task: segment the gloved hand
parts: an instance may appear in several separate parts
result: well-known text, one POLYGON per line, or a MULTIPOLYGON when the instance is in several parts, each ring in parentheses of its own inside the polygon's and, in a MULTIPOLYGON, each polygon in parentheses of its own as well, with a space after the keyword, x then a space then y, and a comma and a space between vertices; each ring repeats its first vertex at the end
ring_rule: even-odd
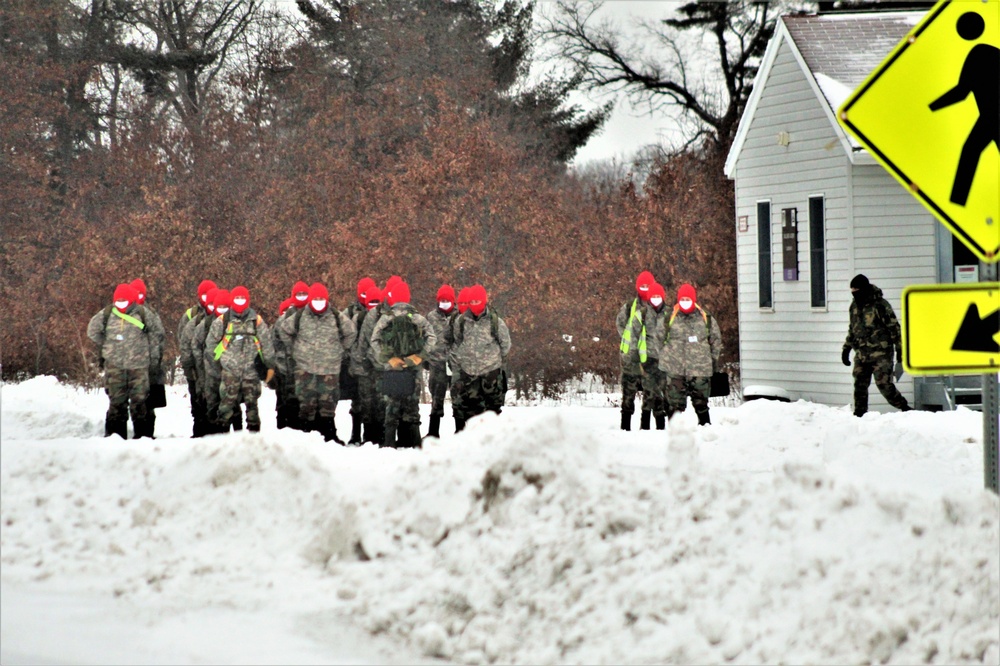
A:
POLYGON ((266 372, 265 383, 272 389, 276 388, 272 385, 272 381, 274 378, 275 373, 273 368, 268 368, 266 372))
POLYGON ((846 366, 851 366, 850 355, 850 348, 844 348, 842 352, 842 363, 846 366))
POLYGON ((423 359, 417 354, 413 354, 405 357, 405 362, 407 367, 415 367, 421 364, 423 359))
POLYGON ((406 368, 406 362, 401 358, 397 357, 393 357, 388 360, 388 363, 392 369, 399 370, 406 368))
POLYGON ((903 366, 901 361, 897 361, 894 366, 893 374, 894 374, 895 381, 899 381, 904 372, 903 366))

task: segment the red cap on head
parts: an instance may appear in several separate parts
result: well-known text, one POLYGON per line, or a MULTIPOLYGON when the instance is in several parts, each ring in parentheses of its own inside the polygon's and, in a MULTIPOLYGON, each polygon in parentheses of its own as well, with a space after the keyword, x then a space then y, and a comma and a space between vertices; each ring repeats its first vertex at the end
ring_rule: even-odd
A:
POLYGON ((460 314, 463 314, 469 308, 469 293, 470 287, 464 287, 460 289, 457 299, 457 306, 460 314))
POLYGON ((205 302, 204 306, 207 313, 212 314, 215 310, 215 298, 220 290, 216 287, 210 287, 205 294, 205 302))
POLYGON ((281 302, 279 306, 279 316, 283 315, 287 310, 287 309, 293 305, 294 299, 290 297, 281 302))
POLYGON ((398 303, 409 303, 411 296, 409 286, 401 280, 398 280, 391 288, 387 288, 387 294, 386 299, 390 306, 393 306, 398 303))
POLYGON ((678 305, 682 299, 690 299, 691 303, 690 308, 681 307, 681 310, 686 313, 690 313, 694 311, 696 302, 696 290, 692 285, 685 283, 680 286, 677 293, 678 305))
POLYGON ((140 305, 144 304, 147 292, 146 285, 142 279, 137 278, 131 282, 131 285, 136 292, 136 300, 140 305))
POLYGON ((658 296, 661 300, 665 301, 665 291, 663 286, 659 283, 655 283, 650 287, 649 294, 649 299, 652 300, 654 296, 658 296))
POLYGON ((438 302, 448 301, 454 304, 455 300, 455 291, 449 284, 443 284, 439 289, 436 296, 438 302))
POLYGON ((213 304, 216 314, 225 314, 223 313, 219 313, 218 310, 220 307, 231 308, 232 306, 231 295, 229 291, 225 289, 216 289, 213 300, 213 304))
POLYGON ((200 282, 197 291, 199 302, 203 307, 208 302, 207 295, 208 291, 213 288, 217 288, 216 282, 207 279, 200 282))
POLYGON ((469 308, 476 317, 481 316, 485 310, 488 303, 488 296, 484 285, 477 284, 469 288, 469 308))
POLYGON ((293 285, 291 293, 291 298, 295 306, 300 307, 304 307, 308 300, 308 295, 310 288, 305 282, 300 280, 293 285), (297 295, 301 295, 301 297, 297 297, 297 295))
POLYGON ((321 313, 327 309, 329 296, 327 288, 322 284, 317 282, 312 285, 309 290, 309 305, 310 309, 317 313, 321 313), (323 301, 322 306, 317 308, 314 304, 314 301, 323 301))
POLYGON ((640 297, 645 300, 648 300, 649 288, 655 283, 655 279, 650 271, 642 271, 636 279, 636 289, 640 297))
POLYGON ((357 282, 356 295, 359 303, 365 304, 364 298, 366 291, 371 287, 376 285, 373 279, 369 277, 364 277, 357 282))
POLYGON ((250 295, 248 289, 244 286, 241 285, 234 288, 231 293, 232 308, 237 314, 241 314, 249 308, 250 304, 250 295))
POLYGON ((116 287, 113 300, 120 311, 124 311, 138 299, 134 288, 129 283, 122 283, 116 287), (118 307, 118 302, 128 302, 124 307, 118 307))
POLYGON ((381 303, 382 299, 382 290, 375 285, 371 285, 366 291, 364 296, 365 298, 365 306, 370 309, 381 303))

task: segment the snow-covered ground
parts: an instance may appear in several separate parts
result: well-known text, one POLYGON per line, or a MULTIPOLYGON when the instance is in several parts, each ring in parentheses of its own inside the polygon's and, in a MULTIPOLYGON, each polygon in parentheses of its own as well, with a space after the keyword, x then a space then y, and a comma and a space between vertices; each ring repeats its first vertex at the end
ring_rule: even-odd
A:
MULTIPOLYGON (((663 431, 620 432, 612 395, 575 395, 564 403, 513 407, 472 421, 465 432, 429 441, 418 451, 342 448, 311 434, 274 429, 273 392, 263 393, 264 431, 192 440, 185 389, 168 386, 168 408, 158 410, 156 441, 102 438, 106 396, 41 378, 2 386, 0 462, 0 661, 4 663, 660 663, 999 663, 1000 659, 1000 501, 983 487, 981 414, 973 412, 850 415, 850 408, 760 401, 712 409, 713 425, 699 429, 690 409, 663 431)), ((341 403, 337 426, 342 436, 351 429, 346 403, 341 403)))

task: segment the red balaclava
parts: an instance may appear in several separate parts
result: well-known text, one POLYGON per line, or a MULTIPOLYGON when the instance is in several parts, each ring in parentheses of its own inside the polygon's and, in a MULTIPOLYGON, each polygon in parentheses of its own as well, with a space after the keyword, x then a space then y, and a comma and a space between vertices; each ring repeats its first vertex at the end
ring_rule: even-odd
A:
POLYGON ((216 290, 213 302, 215 316, 223 316, 232 306, 231 296, 230 291, 223 289, 216 290))
POLYGON ((244 286, 241 285, 234 288, 231 293, 232 309, 238 315, 243 314, 250 305, 250 295, 248 289, 244 286), (241 300, 243 302, 237 302, 241 300))
POLYGON ((365 295, 367 290, 371 287, 375 286, 375 283, 373 279, 369 277, 363 277, 357 284, 356 296, 359 303, 365 306, 366 302, 365 295))
POLYGON ((288 308, 293 306, 294 302, 294 298, 288 298, 281 302, 279 306, 279 316, 283 315, 288 309, 288 308))
POLYGON ((438 308, 442 313, 447 314, 451 313, 454 309, 455 305, 455 293, 453 288, 449 284, 444 284, 438 289, 437 296, 438 308))
POLYGON ((322 284, 317 282, 310 286, 308 299, 310 309, 317 314, 321 314, 327 310, 329 296, 327 288, 322 284))
POLYGON ((294 306, 300 308, 305 307, 309 299, 308 295, 311 288, 303 281, 297 281, 292 288, 291 296, 294 306))
POLYGON ((409 303, 411 296, 409 286, 401 280, 398 280, 390 289, 389 287, 386 299, 390 306, 394 306, 398 303, 409 303))
POLYGON ((678 304, 684 313, 689 314, 695 310, 696 302, 696 289, 691 285, 685 282, 678 290, 677 299, 678 297, 678 304), (681 300, 689 300, 690 302, 688 308, 681 304, 681 300))
POLYGON ((136 292, 136 299, 138 304, 144 305, 147 291, 146 286, 143 280, 137 278, 131 282, 131 285, 136 292))
POLYGON ((470 287, 464 287, 460 289, 457 299, 457 307, 460 314, 464 314, 469 306, 469 291, 470 287))
POLYGON ((485 286, 477 284, 469 289, 469 308, 476 317, 481 316, 486 309, 488 302, 488 297, 485 286))
POLYGON ((663 307, 665 300, 665 291, 663 286, 658 283, 654 283, 649 291, 649 303, 659 312, 663 307))
POLYGON ((643 271, 638 275, 636 282, 636 289, 639 296, 643 301, 648 300, 649 294, 649 290, 655 282, 654 276, 648 271, 643 271))
POLYGON ((374 309, 376 307, 382 302, 382 292, 376 285, 372 285, 365 291, 365 305, 368 310, 374 309))
MULTIPOLYGON (((204 307, 207 314, 214 315, 215 311, 215 298, 220 290, 216 287, 210 287, 205 294, 205 302, 204 307)), ((227 297, 228 299, 228 292, 227 297)))
POLYGON ((116 287, 113 300, 115 306, 119 311, 124 312, 138 299, 134 288, 129 283, 122 283, 116 287))
POLYGON ((199 305, 200 305, 207 310, 207 304, 211 302, 207 295, 209 290, 218 287, 214 281, 206 279, 201 282, 198 287, 197 292, 199 305))

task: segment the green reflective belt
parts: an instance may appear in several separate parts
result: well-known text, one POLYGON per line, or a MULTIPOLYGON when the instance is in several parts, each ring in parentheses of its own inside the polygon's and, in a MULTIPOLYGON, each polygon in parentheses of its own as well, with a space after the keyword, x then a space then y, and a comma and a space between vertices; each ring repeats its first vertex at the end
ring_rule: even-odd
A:
POLYGON ((113 314, 114 314, 123 320, 136 326, 141 330, 145 329, 145 324, 140 320, 136 318, 124 313, 115 308, 112 309, 113 314))

